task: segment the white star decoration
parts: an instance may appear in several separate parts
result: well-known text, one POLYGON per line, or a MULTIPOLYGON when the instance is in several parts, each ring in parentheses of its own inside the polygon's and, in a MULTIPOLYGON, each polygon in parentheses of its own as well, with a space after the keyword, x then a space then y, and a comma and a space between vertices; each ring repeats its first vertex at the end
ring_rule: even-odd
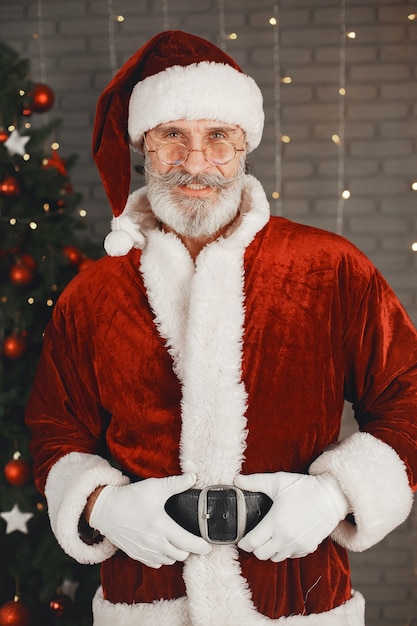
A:
POLYGON ((4 143, 5 146, 10 156, 15 154, 24 155, 25 151, 25 147, 26 143, 30 140, 30 136, 21 136, 17 130, 13 130, 8 139, 4 143))
POLYGON ((18 504, 14 504, 12 510, 8 512, 4 512, 0 513, 0 517, 1 517, 5 520, 7 524, 6 529, 6 534, 9 534, 15 531, 18 531, 23 533, 28 534, 27 523, 34 515, 31 513, 24 513, 20 511, 18 504))
POLYGON ((64 579, 63 581, 60 589, 62 593, 68 596, 74 603, 75 601, 75 595, 78 587, 80 583, 76 581, 73 581, 69 579, 64 579))

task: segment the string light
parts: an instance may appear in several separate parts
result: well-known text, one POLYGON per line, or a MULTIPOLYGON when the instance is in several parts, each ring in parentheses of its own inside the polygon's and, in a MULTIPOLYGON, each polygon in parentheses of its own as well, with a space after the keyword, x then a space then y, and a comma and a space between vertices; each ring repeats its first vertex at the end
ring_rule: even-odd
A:
POLYGON ((349 39, 355 39, 356 37, 356 32, 354 31, 349 31, 351 32, 347 32, 346 35, 349 39))
POLYGON ((411 249, 415 252, 417 252, 417 242, 415 242, 411 245, 411 249))
POLYGON ((223 0, 218 0, 218 11, 219 27, 219 31, 220 45, 222 50, 227 51, 226 42, 228 38, 226 34, 225 21, 225 13, 224 4, 223 0))
POLYGON ((38 0, 37 5, 38 34, 35 38, 39 43, 39 49, 40 71, 40 83, 46 83, 46 62, 45 57, 44 36, 43 9, 43 5, 42 0, 38 0))
POLYGON ((411 185, 411 187, 413 191, 417 191, 417 181, 414 181, 411 185))
POLYGON ((163 29, 168 31, 169 27, 169 19, 168 4, 168 0, 162 0, 162 4, 163 22, 163 29))
POLYGON ((269 19, 269 23, 273 28, 273 64, 274 86, 274 116, 275 138, 275 189, 272 194, 272 197, 275 201, 275 213, 280 216, 282 212, 282 203, 281 199, 282 185, 282 140, 283 134, 281 128, 281 78, 280 55, 279 11, 279 5, 278 0, 273 5, 273 16, 269 19))
POLYGON ((116 73, 117 67, 116 55, 115 46, 115 16, 113 8, 113 0, 107 0, 108 27, 109 52, 110 58, 110 64, 112 76, 116 73))
POLYGON ((336 217, 336 231, 339 235, 343 233, 344 208, 345 201, 350 195, 348 191, 345 187, 345 106, 346 80, 346 19, 345 0, 340 0, 340 20, 339 27, 340 31, 339 42, 339 85, 338 114, 339 124, 338 133, 333 135, 332 139, 338 149, 338 199, 336 217))
POLYGON ((416 13, 412 13, 407 16, 407 17, 409 21, 413 21, 417 19, 417 15, 416 13))

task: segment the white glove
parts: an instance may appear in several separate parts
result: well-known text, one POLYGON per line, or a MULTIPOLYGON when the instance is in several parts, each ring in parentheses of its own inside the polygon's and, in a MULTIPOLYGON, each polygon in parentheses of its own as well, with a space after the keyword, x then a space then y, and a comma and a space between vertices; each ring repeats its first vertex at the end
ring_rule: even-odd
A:
POLYGON ((299 558, 315 551, 320 543, 331 534, 340 521, 344 519, 349 512, 349 503, 334 478, 326 473, 316 476, 283 472, 267 474, 240 475, 235 478, 235 485, 239 488, 250 491, 260 491, 266 493, 273 501, 271 508, 263 520, 239 542, 238 547, 247 552, 253 552, 258 559, 279 562, 289 558, 299 558))
POLYGON ((152 478, 122 486, 107 486, 100 492, 90 514, 89 524, 130 557, 152 568, 158 568, 164 565, 171 565, 178 561, 184 561, 190 553, 205 554, 210 553, 211 545, 203 539, 185 530, 168 515, 164 508, 166 501, 173 495, 189 489, 195 482, 195 474, 185 474, 160 479, 152 478))

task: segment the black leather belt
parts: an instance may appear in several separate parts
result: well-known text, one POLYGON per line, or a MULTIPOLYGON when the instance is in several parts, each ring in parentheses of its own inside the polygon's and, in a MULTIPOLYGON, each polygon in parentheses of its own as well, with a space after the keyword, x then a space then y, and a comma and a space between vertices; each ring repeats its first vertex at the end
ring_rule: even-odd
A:
POLYGON ((261 521, 272 505, 272 500, 264 493, 241 490, 233 486, 223 485, 209 486, 203 490, 193 489, 175 495, 168 499, 165 506, 166 511, 177 523, 190 532, 205 539, 210 543, 221 544, 235 544, 261 521))

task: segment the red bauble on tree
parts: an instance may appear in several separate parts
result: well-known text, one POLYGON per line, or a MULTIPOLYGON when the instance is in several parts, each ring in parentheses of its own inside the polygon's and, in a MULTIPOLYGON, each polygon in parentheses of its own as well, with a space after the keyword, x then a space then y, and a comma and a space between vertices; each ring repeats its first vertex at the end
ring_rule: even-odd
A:
POLYGON ((5 143, 9 137, 9 133, 3 129, 0 129, 0 143, 5 143))
POLYGON ((27 483, 30 479, 32 475, 31 467, 29 463, 20 458, 13 458, 5 465, 4 470, 4 475, 7 481, 10 485, 17 486, 21 486, 27 483))
POLYGON ((31 619, 31 613, 27 606, 19 599, 15 599, 7 602, 0 607, 0 626, 29 626, 31 619))
POLYGON ((33 269, 27 265, 23 263, 17 263, 11 267, 9 274, 10 281, 17 286, 24 286, 28 285, 32 282, 33 278, 33 269))
POLYGON ((66 595, 62 593, 59 593, 51 599, 50 604, 50 608, 56 617, 60 617, 64 616, 67 612, 72 602, 70 598, 66 595))
POLYGON ((63 248, 62 251, 69 261, 71 265, 78 266, 82 258, 82 254, 80 250, 74 246, 68 245, 63 248))
POLYGON ((84 257, 80 262, 78 265, 78 270, 80 271, 89 267, 93 264, 95 263, 95 259, 84 257))
POLYGON ((32 96, 31 107, 34 112, 45 112, 50 110, 54 106, 55 96, 53 91, 47 84, 42 83, 35 84, 32 92, 32 96))
POLYGON ((6 176, 0 184, 0 195, 7 197, 11 197, 19 195, 20 189, 17 181, 14 177, 10 176, 6 176))
POLYGON ((20 258, 20 262, 24 265, 28 267, 32 270, 34 271, 36 268, 37 263, 36 263, 35 259, 28 254, 22 254, 20 258))
POLYGON ((14 333, 5 338, 3 345, 3 354, 8 358, 12 360, 18 359, 25 353, 27 345, 26 339, 23 336, 16 333, 14 333))

